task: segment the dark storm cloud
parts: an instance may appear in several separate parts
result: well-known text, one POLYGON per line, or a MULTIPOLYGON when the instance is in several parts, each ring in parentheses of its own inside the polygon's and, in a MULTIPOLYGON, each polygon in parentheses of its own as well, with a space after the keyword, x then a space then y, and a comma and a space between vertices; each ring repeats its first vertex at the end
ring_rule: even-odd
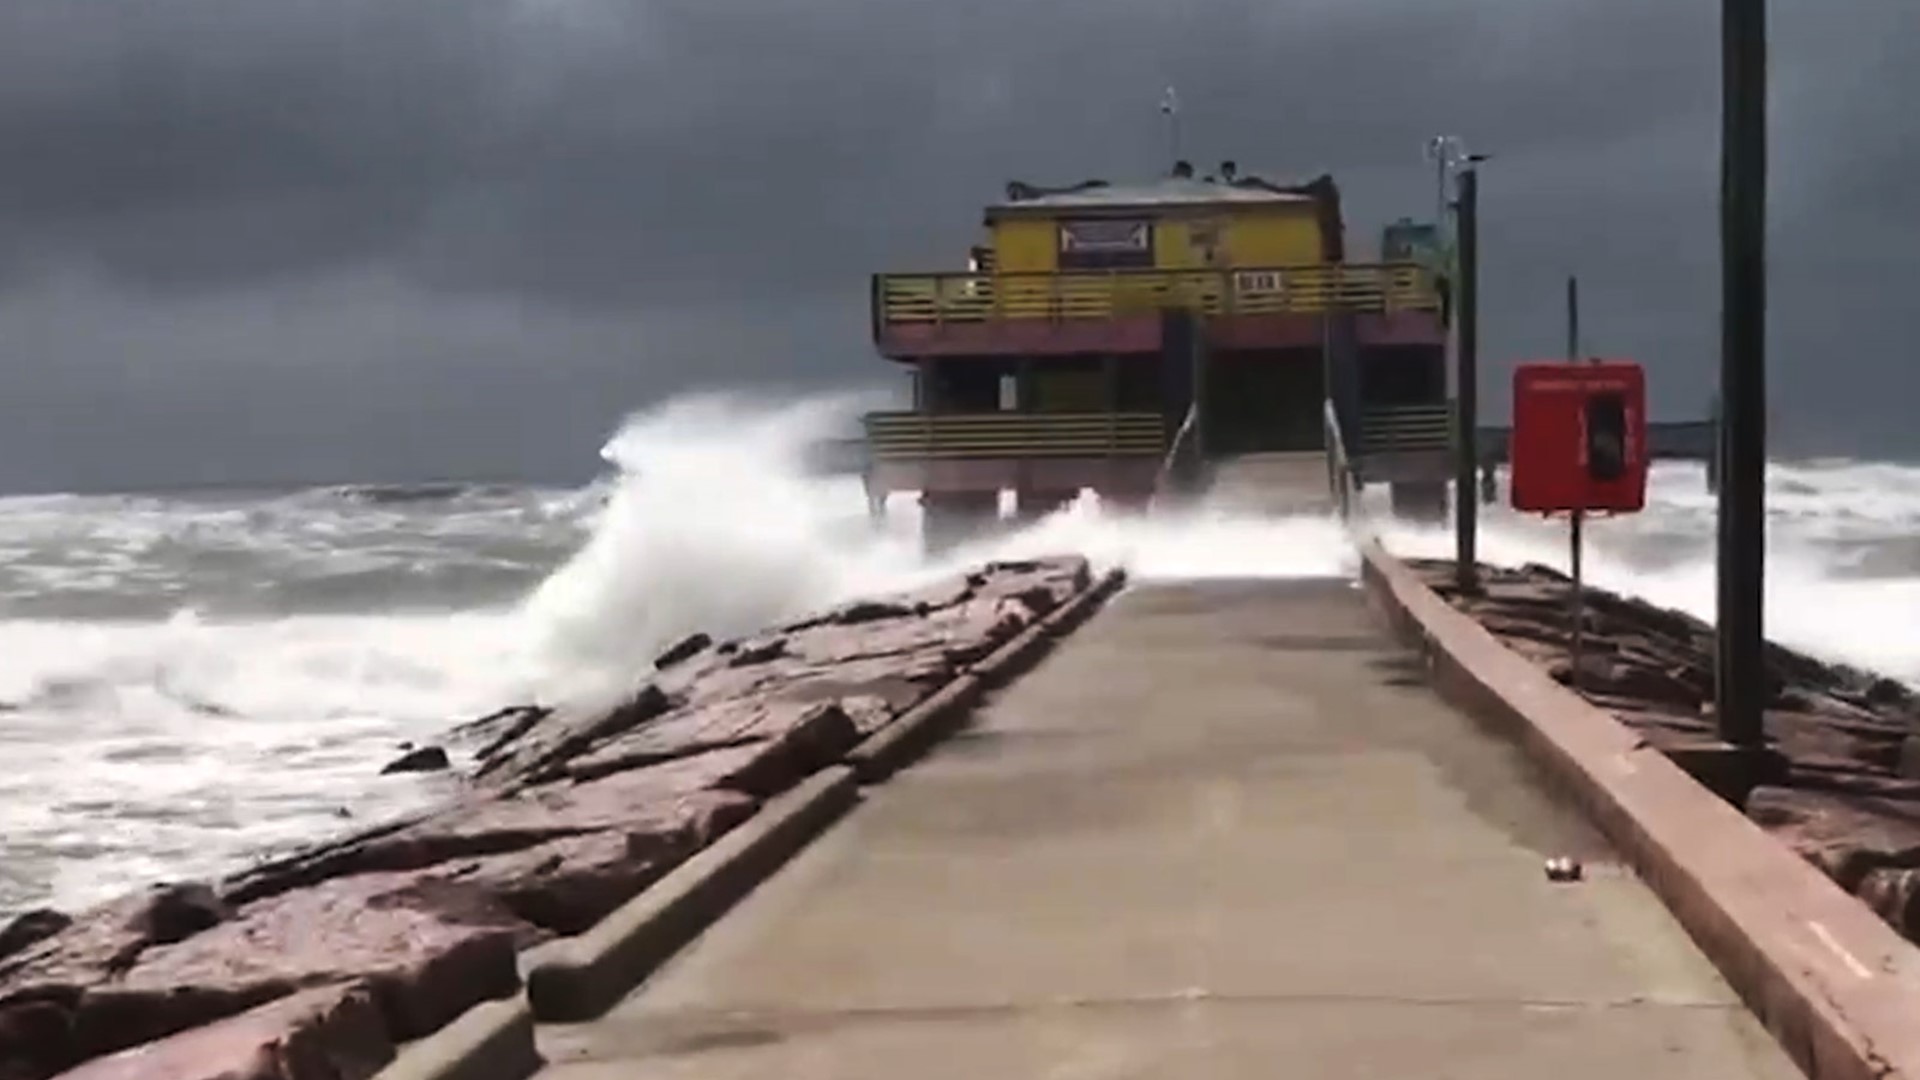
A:
MULTIPOLYGON (((1497 155, 1486 176, 1489 397, 1502 399, 1500 360, 1557 350, 1560 278, 1583 275, 1593 346, 1644 357, 1670 414, 1696 412, 1708 395, 1714 356, 1717 6, 1704 0, 1262 0, 1095 0, 622 2, 591 0, 8 0, 0 20, 0 485, 149 483, 171 479, 578 471, 620 409, 697 382, 884 379, 865 342, 864 275, 875 268, 951 266, 1005 179, 1129 178, 1165 166, 1159 90, 1178 85, 1189 152, 1284 176, 1333 170, 1346 188, 1355 242, 1365 247, 1383 219, 1432 211, 1422 140, 1448 130, 1497 155)), ((1920 214, 1911 101, 1918 69, 1908 0, 1839 0, 1823 6, 1775 4, 1776 395, 1794 437, 1847 450, 1920 451, 1890 399, 1920 393, 1908 359, 1920 273, 1904 237, 1920 214)))

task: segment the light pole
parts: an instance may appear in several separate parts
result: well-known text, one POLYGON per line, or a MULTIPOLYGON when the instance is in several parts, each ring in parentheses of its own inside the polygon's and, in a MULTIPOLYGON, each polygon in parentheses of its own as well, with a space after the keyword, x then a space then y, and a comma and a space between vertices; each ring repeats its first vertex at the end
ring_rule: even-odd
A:
POLYGON ((1164 92, 1160 105, 1160 111, 1167 121, 1168 133, 1169 165, 1180 160, 1179 101, 1174 87, 1169 85, 1164 92))
POLYGON ((1460 137, 1448 135, 1436 135, 1426 142, 1425 156, 1435 164, 1436 196, 1436 226, 1445 231, 1448 215, 1447 181, 1450 173, 1465 157, 1464 145, 1460 137))
POLYGON ((1722 0, 1722 129, 1720 211, 1722 279, 1720 466, 1718 497, 1716 651, 1716 703, 1719 734, 1725 742, 1750 751, 1763 746, 1765 691, 1763 602, 1764 598, 1766 419, 1766 291, 1767 53, 1765 0, 1722 0))
POLYGON ((1478 594, 1480 587, 1477 563, 1477 501, 1474 496, 1477 476, 1478 223, 1478 165, 1486 156, 1471 154, 1460 159, 1458 173, 1458 313, 1457 320, 1454 508, 1456 539, 1456 588, 1464 595, 1478 594))

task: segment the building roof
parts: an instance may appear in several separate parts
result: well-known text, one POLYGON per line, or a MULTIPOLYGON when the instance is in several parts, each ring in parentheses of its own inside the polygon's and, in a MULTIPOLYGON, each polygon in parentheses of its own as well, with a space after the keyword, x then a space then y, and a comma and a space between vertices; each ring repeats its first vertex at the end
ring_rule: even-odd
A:
POLYGON ((1029 212, 1049 213, 1065 209, 1091 212, 1228 205, 1275 205, 1312 203, 1314 196, 1298 189, 1280 187, 1254 177, 1239 177, 1232 180, 1173 176, 1149 183, 1116 185, 1097 179, 1064 188, 1044 188, 1015 181, 1007 186, 1007 198, 987 206, 988 218, 1029 212))

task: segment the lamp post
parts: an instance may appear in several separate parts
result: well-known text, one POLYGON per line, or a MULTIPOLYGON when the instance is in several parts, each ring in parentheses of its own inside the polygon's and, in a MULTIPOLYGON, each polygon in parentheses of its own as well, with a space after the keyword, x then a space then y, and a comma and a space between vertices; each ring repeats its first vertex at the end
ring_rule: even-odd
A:
POLYGON ((1722 127, 1720 213, 1722 282, 1716 642, 1716 701, 1719 735, 1725 742, 1750 751, 1762 747, 1765 694, 1763 601, 1764 597, 1766 410, 1766 286, 1767 56, 1765 0, 1722 0, 1722 127))
POLYGON ((1167 120, 1169 164, 1181 160, 1179 106, 1179 102, 1175 88, 1169 84, 1164 93, 1160 105, 1160 112, 1167 120))
POLYGON ((1477 434, 1478 269, 1478 166, 1487 156, 1469 153, 1458 162, 1457 228, 1458 232, 1456 382, 1454 509, 1456 540, 1456 588, 1463 594, 1477 594, 1480 587, 1477 562, 1477 502, 1474 495, 1478 469, 1477 434))

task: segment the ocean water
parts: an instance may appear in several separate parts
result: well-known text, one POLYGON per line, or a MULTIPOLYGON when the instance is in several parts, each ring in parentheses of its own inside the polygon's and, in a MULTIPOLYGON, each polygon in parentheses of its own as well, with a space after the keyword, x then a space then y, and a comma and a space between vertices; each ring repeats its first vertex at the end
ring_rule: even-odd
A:
MULTIPOLYGON (((581 490, 457 486, 0 499, 0 915, 34 905, 79 906, 155 880, 218 874, 253 856, 422 806, 446 791, 447 777, 377 775, 400 748, 509 703, 605 698, 634 683, 660 649, 694 630, 730 635, 852 596, 910 586, 981 559, 1076 550, 1145 579, 1351 574, 1357 558, 1335 522, 1311 518, 1258 520, 1204 510, 1145 518, 1111 518, 1090 497, 1023 531, 930 560, 920 555, 912 500, 896 499, 885 530, 871 529, 857 479, 808 476, 799 465, 810 440, 844 431, 864 402, 843 397, 777 405, 712 394, 638 413, 607 443, 605 476, 581 490)), ((1920 682, 1920 469, 1832 460, 1775 468, 1771 481, 1770 634, 1812 652, 1920 682)), ((1648 513, 1590 524, 1588 567, 1595 583, 1710 616, 1712 504, 1699 469, 1659 468, 1648 513)), ((1491 561, 1565 563, 1565 526, 1487 510, 1482 551, 1491 561)), ((1410 554, 1446 554, 1449 531, 1387 527, 1388 546, 1410 554)))

